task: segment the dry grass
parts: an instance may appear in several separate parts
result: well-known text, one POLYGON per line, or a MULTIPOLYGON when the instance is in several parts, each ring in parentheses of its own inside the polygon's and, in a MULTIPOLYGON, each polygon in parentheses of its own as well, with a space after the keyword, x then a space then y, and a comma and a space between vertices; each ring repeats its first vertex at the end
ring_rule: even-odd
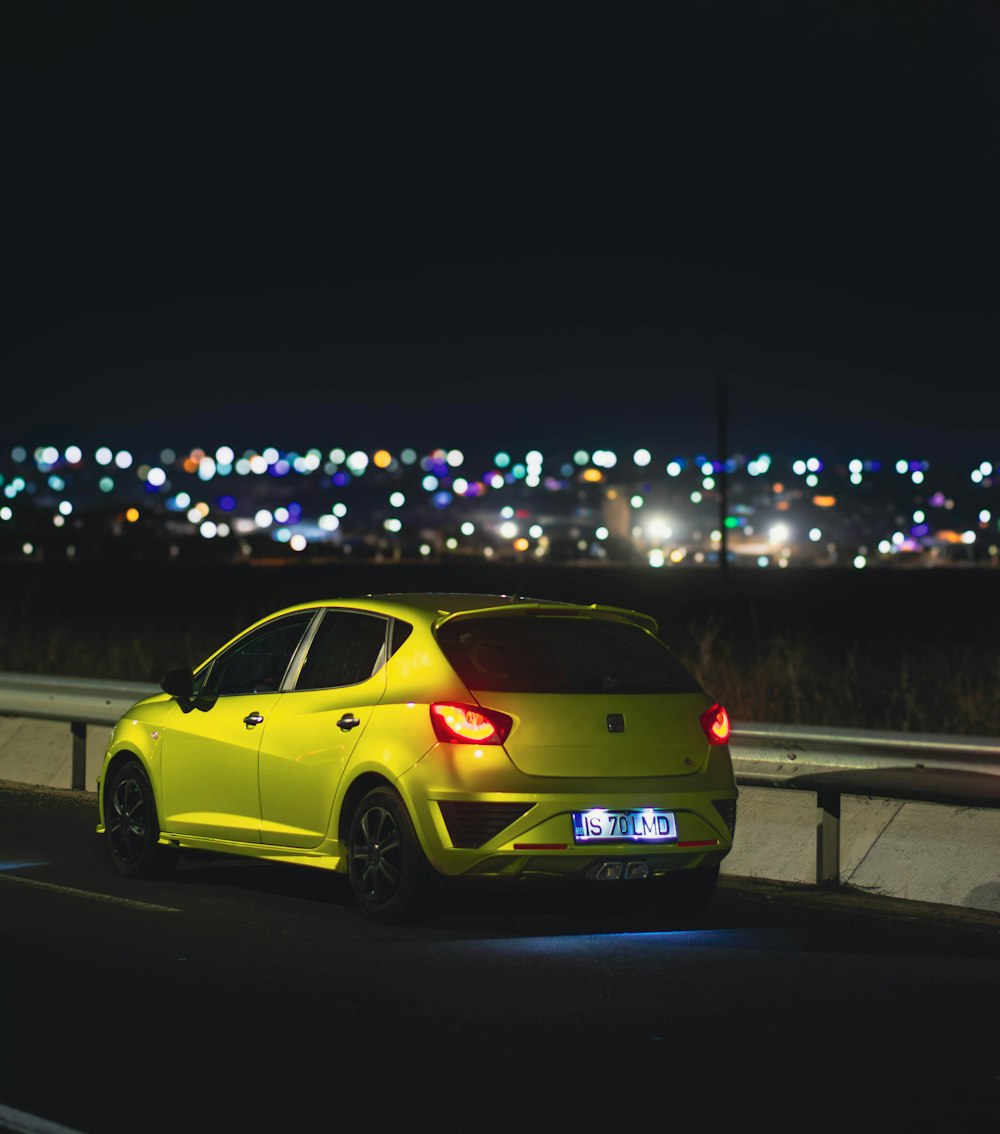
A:
MULTIPOLYGON (((733 720, 1000 737, 1000 656, 980 646, 958 645, 917 652, 883 640, 861 642, 789 630, 742 639, 725 619, 713 615, 689 624, 671 640, 678 655, 711 693, 726 704, 733 720)), ((245 624, 236 616, 210 619, 144 618, 141 628, 124 616, 93 615, 46 623, 35 611, 31 618, 10 617, 0 643, 0 670, 98 677, 154 683, 173 666, 200 661, 245 624)))
POLYGON ((734 720, 1000 737, 1000 655, 981 647, 958 645, 945 649, 939 646, 919 653, 898 647, 891 641, 856 642, 785 631, 747 644, 730 635, 724 622, 710 615, 706 622, 691 626, 676 652, 708 690, 725 702, 734 720))

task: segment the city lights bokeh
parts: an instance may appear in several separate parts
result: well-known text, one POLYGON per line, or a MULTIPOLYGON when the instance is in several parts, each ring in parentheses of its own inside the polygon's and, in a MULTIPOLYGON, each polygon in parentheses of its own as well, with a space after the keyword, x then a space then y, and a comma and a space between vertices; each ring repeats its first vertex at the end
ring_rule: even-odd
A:
POLYGON ((233 558, 356 556, 390 560, 464 556, 572 563, 634 563, 660 569, 718 564, 724 548, 728 562, 757 567, 842 566, 858 570, 889 565, 997 565, 1000 560, 1000 463, 977 455, 962 468, 940 468, 916 456, 834 458, 814 452, 779 461, 766 451, 719 460, 710 454, 659 452, 649 443, 620 452, 607 448, 517 452, 502 448, 479 454, 457 448, 326 446, 290 451, 272 445, 237 453, 230 445, 175 447, 145 453, 140 445, 55 445, 17 446, 0 456, 0 554, 9 558, 93 558, 122 551, 176 558, 196 553, 233 558))

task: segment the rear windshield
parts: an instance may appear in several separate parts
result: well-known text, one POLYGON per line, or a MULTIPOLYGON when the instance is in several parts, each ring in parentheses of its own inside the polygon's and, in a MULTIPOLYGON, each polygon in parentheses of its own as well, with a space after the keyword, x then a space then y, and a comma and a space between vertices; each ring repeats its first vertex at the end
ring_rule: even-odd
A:
POLYGON ((459 619, 441 626, 436 638, 452 666, 470 690, 551 693, 675 693, 700 691, 700 685, 659 639, 635 625, 594 618, 530 615, 459 619))

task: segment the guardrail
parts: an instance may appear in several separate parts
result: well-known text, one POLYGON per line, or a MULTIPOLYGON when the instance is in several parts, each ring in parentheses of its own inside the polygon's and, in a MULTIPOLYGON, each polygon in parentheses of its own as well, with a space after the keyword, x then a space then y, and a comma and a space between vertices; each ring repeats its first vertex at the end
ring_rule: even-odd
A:
MULTIPOLYGON (((817 798, 816 883, 836 883, 840 872, 840 824, 842 795, 870 796, 973 807, 1000 808, 1000 739, 765 723, 734 722, 730 743, 738 785, 813 791, 817 798)), ((85 788, 86 729, 89 724, 112 726, 135 702, 160 690, 156 684, 0 672, 0 715, 69 722, 72 738, 72 788, 85 788)))

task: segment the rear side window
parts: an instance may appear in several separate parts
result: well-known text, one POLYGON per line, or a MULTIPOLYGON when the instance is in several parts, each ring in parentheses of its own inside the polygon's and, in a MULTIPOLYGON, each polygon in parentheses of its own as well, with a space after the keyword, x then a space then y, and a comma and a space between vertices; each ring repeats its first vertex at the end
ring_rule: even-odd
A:
POLYGON ((297 691, 338 687, 360 683, 373 675, 386 660, 386 642, 387 620, 382 617, 361 613, 327 610, 308 649, 308 653, 295 686, 297 691))
POLYGON ((532 616, 458 619, 441 627, 437 635, 439 645, 462 680, 471 690, 552 693, 673 693, 701 691, 700 685, 661 641, 636 625, 594 618, 532 616))

